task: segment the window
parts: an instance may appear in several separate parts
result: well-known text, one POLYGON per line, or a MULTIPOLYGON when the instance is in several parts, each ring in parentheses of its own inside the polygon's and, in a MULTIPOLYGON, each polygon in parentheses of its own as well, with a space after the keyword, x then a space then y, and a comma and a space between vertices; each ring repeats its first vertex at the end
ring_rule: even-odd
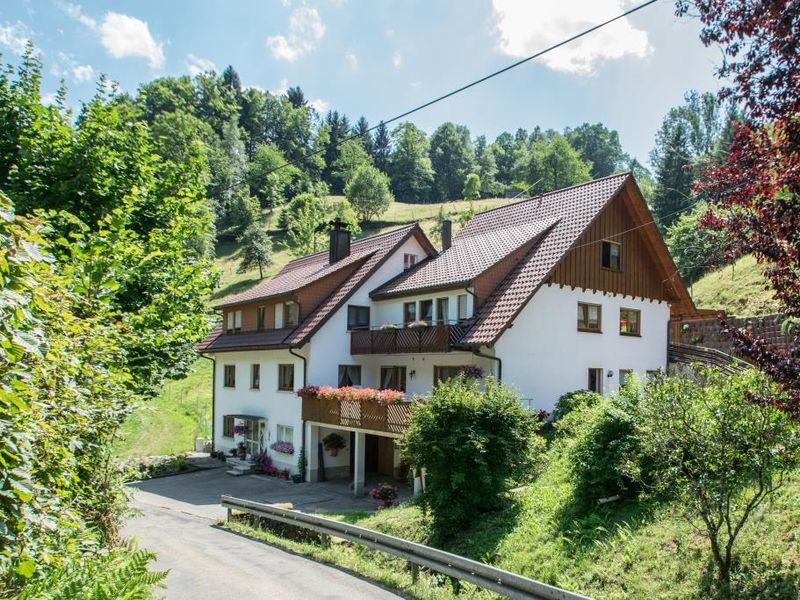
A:
POLYGON ((360 306, 348 305, 347 327, 348 331, 362 329, 368 329, 370 320, 370 307, 366 306, 360 306))
POLYGON ((339 365, 338 378, 338 387, 361 386, 361 365, 339 365))
POLYGON ((404 270, 408 270, 416 264, 417 260, 417 255, 413 254, 407 253, 404 256, 404 270))
POLYGON ((624 335, 639 336, 640 334, 640 330, 641 314, 639 310, 620 308, 620 334, 624 335))
POLYGON ((657 370, 647 370, 646 372, 646 376, 648 380, 652 380, 658 378, 661 374, 661 370, 659 369, 655 369, 657 370))
POLYGON ((274 307, 274 320, 276 329, 282 329, 284 326, 284 303, 276 303, 274 307))
POLYGON ((250 388, 254 390, 260 389, 260 364, 251 364, 251 379, 250 388))
POLYGON ((294 364, 280 364, 278 367, 278 390, 285 391, 293 391, 294 385, 294 364))
POLYGON ((233 427, 234 429, 234 417, 229 415, 223 416, 223 428, 222 437, 233 438, 234 436, 233 427))
POLYGON ((297 303, 293 302, 287 302, 285 305, 285 316, 284 323, 286 327, 292 326, 296 326, 298 323, 298 307, 297 303))
POLYGON ((402 391, 405 391, 406 387, 406 367, 381 367, 380 373, 381 379, 380 389, 390 389, 402 391))
POLYGON ((463 320, 468 318, 467 303, 467 294, 461 294, 457 296, 457 316, 458 320, 463 320))
POLYGON ((577 322, 577 327, 579 331, 592 332, 601 332, 601 306, 596 304, 578 303, 577 322))
POLYGON ((243 311, 239 310, 227 312, 227 333, 238 333, 241 331, 242 321, 242 312, 243 311))
POLYGON ((626 384, 631 376, 633 371, 629 369, 619 369, 619 386, 622 387, 626 384))
POLYGON ((434 366, 434 385, 435 385, 441 382, 445 382, 461 374, 464 370, 464 366, 434 366))
POLYGON ((420 304, 420 320, 429 323, 429 324, 433 322, 433 300, 421 300, 419 304, 420 304))
POLYGON ((407 302, 403 304, 403 315, 404 323, 407 324, 416 321, 416 302, 407 302))
POLYGON ((588 390, 594 392, 601 394, 603 393, 603 369, 597 368, 590 368, 588 371, 588 390))
POLYGON ((257 309, 257 331, 264 331, 265 327, 266 313, 266 306, 258 306, 257 309))
POLYGON ((602 258, 601 263, 603 268, 617 271, 621 271, 621 244, 609 241, 602 241, 602 258))
POLYGON ((438 298, 436 301, 436 305, 437 323, 442 324, 446 324, 449 319, 449 298, 445 297, 446 298, 438 298))
POLYGON ((224 387, 235 388, 235 365, 224 365, 224 387))
POLYGON ((287 442, 293 444, 294 438, 294 430, 293 426, 289 426, 277 424, 277 442, 287 442))

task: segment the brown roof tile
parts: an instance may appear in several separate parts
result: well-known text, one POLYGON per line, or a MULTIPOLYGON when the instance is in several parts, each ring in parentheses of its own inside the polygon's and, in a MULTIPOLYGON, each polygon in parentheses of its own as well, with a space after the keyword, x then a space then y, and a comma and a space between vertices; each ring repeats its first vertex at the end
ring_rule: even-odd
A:
POLYGON ((289 329, 274 329, 257 332, 245 332, 229 335, 223 335, 222 327, 220 326, 213 331, 196 347, 199 352, 216 352, 268 348, 284 348, 289 346, 285 341, 286 336, 293 330, 289 329))
POLYGON ((526 255, 489 297, 477 312, 474 323, 459 342, 466 345, 492 345, 543 282, 551 271, 600 212, 616 195, 630 175, 626 173, 611 176, 583 184, 545 194, 528 200, 498 208, 476 215, 461 232, 496 231, 500 232, 527 222, 540 222, 549 219, 558 219, 557 223, 526 255))

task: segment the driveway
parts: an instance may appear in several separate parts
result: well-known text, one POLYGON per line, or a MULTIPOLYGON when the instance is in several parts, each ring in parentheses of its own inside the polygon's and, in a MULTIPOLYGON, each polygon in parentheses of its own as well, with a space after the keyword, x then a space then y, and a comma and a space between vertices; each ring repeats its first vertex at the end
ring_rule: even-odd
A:
POLYGON ((398 595, 340 570, 213 527, 226 513, 219 505, 220 494, 225 494, 265 502, 292 502, 297 509, 330 512, 375 507, 373 502, 348 496, 346 484, 295 484, 256 476, 232 477, 225 474, 222 468, 140 482, 130 487, 134 490, 133 507, 142 513, 126 522, 123 535, 138 539, 140 545, 159 554, 155 569, 171 569, 166 581, 166 597, 172 600, 239 599, 243 597, 294 599, 318 598, 341 599, 398 599, 398 595))

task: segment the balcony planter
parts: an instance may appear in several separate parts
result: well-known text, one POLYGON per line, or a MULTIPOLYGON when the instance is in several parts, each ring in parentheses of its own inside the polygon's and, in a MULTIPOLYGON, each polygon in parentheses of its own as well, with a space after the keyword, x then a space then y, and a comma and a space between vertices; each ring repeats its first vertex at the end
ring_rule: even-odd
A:
POLYGON ((315 398, 323 400, 334 400, 340 402, 374 402, 383 406, 399 403, 405 400, 405 394, 397 390, 386 389, 380 390, 369 388, 343 387, 337 388, 326 386, 307 386, 298 390, 297 395, 303 398, 315 398))

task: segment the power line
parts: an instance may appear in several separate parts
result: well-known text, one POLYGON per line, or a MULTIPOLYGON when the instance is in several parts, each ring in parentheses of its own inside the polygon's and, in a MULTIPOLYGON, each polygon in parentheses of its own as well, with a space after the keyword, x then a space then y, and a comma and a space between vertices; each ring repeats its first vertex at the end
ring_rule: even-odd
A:
MULTIPOLYGON (((478 85, 493 78, 566 45, 616 21, 626 17, 657 2, 659 0, 647 0, 647 1, 603 22, 589 28, 549 47, 471 82, 393 117, 380 121, 378 125, 369 128, 364 132, 347 136, 335 143, 337 147, 344 142, 361 137, 366 133, 372 132, 383 124, 384 125, 397 121, 478 85)), ((267 172, 267 175, 289 166, 302 166, 296 162, 288 161, 267 172)), ((303 160, 322 153, 326 149, 320 149, 312 152, 304 157, 303 160)))

